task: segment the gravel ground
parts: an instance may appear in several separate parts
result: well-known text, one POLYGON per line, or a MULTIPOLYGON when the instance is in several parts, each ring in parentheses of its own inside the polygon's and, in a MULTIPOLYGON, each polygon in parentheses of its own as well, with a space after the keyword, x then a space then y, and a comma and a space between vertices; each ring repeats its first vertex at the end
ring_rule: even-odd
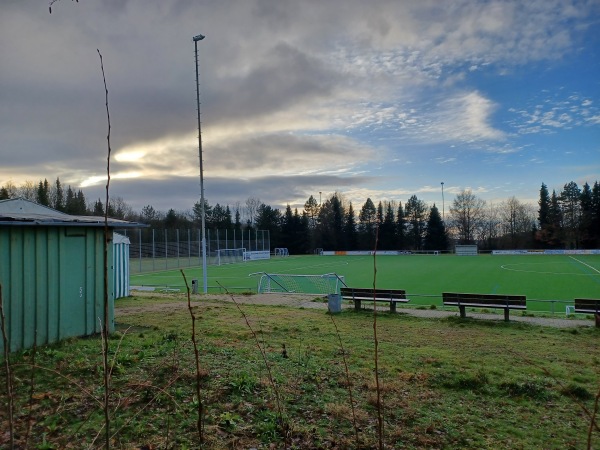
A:
MULTIPOLYGON (((242 304, 271 305, 286 306, 300 308, 329 309, 326 301, 315 301, 319 297, 307 295, 258 294, 254 295, 235 295, 235 302, 242 304)), ((591 327, 595 325, 594 320, 572 319, 562 318, 557 315, 555 318, 521 316, 516 313, 510 317, 510 321, 527 323, 535 325, 563 328, 591 327)), ((175 308, 187 308, 187 300, 180 303, 167 302, 163 303, 154 303, 150 305, 120 307, 117 300, 115 311, 116 318, 147 311, 173 310, 175 308)), ((459 315, 458 310, 447 310, 415 309, 407 307, 398 308, 398 314, 405 314, 425 318, 441 318, 459 315)), ((211 301, 232 303, 233 301, 230 295, 222 295, 209 294, 205 295, 192 295, 192 301, 211 301)), ((503 313, 495 314, 486 314, 467 312, 468 317, 477 319, 503 321, 504 319, 503 313)), ((154 292, 132 291, 132 297, 143 297, 150 296, 154 297, 163 295, 172 299, 173 297, 185 299, 184 294, 161 294, 154 292)), ((350 310, 355 306, 350 302, 343 302, 342 310, 350 310)), ((381 305, 381 311, 386 311, 387 307, 381 305)), ((363 302, 364 306, 369 302, 363 302)))

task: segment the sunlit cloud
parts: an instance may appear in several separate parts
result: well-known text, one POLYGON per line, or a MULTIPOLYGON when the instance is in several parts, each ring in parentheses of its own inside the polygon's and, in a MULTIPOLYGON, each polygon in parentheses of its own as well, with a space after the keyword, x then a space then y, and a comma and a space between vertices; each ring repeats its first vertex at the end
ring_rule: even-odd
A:
MULTIPOLYGON (((86 188, 84 187, 94 186, 99 184, 106 183, 107 179, 106 175, 102 176, 91 176, 84 179, 79 185, 80 188, 86 188)), ((138 178, 142 177, 142 173, 138 172, 117 172, 115 173, 111 173, 111 180, 113 179, 117 180, 122 179, 129 179, 138 178)))

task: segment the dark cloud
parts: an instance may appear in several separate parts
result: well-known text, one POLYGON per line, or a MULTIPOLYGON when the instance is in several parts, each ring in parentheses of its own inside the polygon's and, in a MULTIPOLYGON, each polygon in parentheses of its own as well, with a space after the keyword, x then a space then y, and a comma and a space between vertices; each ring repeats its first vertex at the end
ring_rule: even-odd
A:
MULTIPOLYGON (((205 178, 205 196, 210 205, 217 204, 233 206, 239 203, 244 204, 247 198, 258 198, 266 204, 282 209, 288 204, 295 208, 302 209, 305 202, 312 195, 316 197, 320 191, 329 193, 357 186, 370 180, 366 176, 346 177, 318 175, 314 176, 282 176, 260 177, 251 179, 235 178, 205 178)), ((139 179, 115 180, 111 182, 110 193, 111 197, 121 197, 137 211, 147 205, 153 206, 156 210, 165 212, 172 208, 183 211, 191 210, 195 202, 199 201, 200 195, 199 181, 199 177, 173 177, 163 180, 143 180, 139 179)), ((88 201, 105 198, 105 185, 83 188, 88 201)))

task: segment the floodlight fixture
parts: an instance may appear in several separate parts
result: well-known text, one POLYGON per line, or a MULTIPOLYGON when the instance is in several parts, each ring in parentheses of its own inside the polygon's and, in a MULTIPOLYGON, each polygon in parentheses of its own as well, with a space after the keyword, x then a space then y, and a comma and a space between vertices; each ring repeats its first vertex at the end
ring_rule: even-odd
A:
POLYGON ((442 194, 443 214, 443 220, 445 220, 445 212, 444 195, 444 183, 442 180, 441 184, 442 194))
POLYGON ((204 35, 200 34, 198 35, 193 37, 193 41, 196 42, 200 40, 202 40, 206 37, 204 35))

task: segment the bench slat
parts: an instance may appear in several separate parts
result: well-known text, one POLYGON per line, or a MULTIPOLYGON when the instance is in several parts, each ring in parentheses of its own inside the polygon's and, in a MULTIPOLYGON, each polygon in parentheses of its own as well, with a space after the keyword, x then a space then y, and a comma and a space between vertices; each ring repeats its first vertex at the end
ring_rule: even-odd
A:
POLYGON ((581 298, 574 300, 575 306, 574 311, 581 313, 600 313, 600 299, 593 299, 581 298))
POLYGON ((455 306, 459 307, 461 318, 466 317, 465 307, 476 307, 504 309, 505 320, 509 321, 509 310, 513 309, 526 310, 526 296, 520 295, 486 294, 462 293, 448 293, 446 292, 442 294, 443 300, 443 304, 449 306, 455 306))
POLYGON ((406 298, 406 294, 404 290, 386 289, 358 288, 352 288, 346 287, 344 288, 340 288, 340 293, 343 299, 348 300, 353 300, 357 311, 361 309, 361 305, 362 301, 366 301, 385 302, 390 304, 390 312, 396 312, 396 303, 405 303, 410 300, 406 298))

